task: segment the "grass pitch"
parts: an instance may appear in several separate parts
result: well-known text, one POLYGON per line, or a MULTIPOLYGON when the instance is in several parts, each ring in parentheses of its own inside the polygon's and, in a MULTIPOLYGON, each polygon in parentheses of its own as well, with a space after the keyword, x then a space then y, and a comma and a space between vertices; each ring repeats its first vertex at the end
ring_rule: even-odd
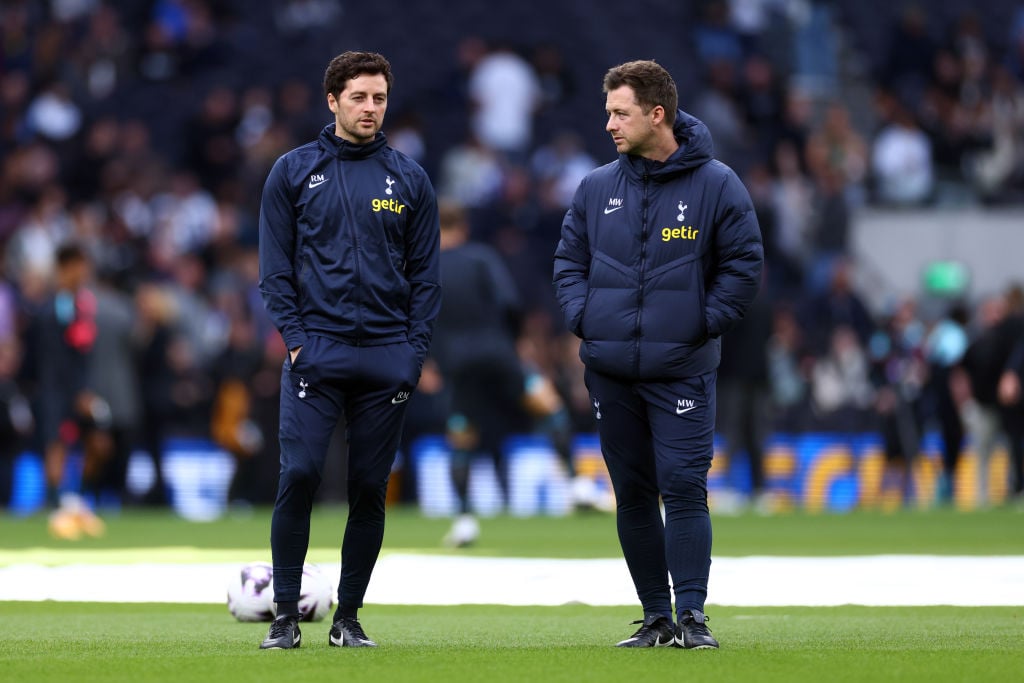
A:
POLYGON ((714 608, 711 624, 723 647, 720 651, 632 650, 613 648, 613 642, 630 634, 634 608, 462 606, 458 607, 368 606, 361 615, 366 630, 382 645, 376 650, 327 647, 328 622, 303 624, 303 645, 298 651, 259 651, 266 624, 237 624, 220 605, 120 605, 81 603, 0 603, 0 619, 7 627, 0 643, 0 677, 1 681, 146 683, 155 681, 268 682, 316 680, 476 682, 535 681, 639 681, 671 678, 696 682, 887 681, 1015 681, 1024 669, 1024 650, 1021 646, 1024 608, 955 609, 951 608, 714 608))
MULTIPOLYGON (((887 513, 859 511, 845 514, 786 514, 767 517, 747 514, 732 517, 713 515, 715 556, 732 557, 755 555, 794 556, 830 556, 881 554, 1024 555, 1024 511, 1012 506, 977 512, 959 512, 949 509, 887 513)), ((159 547, 194 548, 198 550, 259 553, 250 560, 269 554, 270 509, 256 509, 207 523, 186 523, 169 511, 133 510, 104 515, 107 525, 105 537, 74 542, 53 540, 47 534, 45 514, 19 518, 0 514, 0 566, 31 549, 89 551, 123 550, 130 558, 132 550, 159 547)), ((474 547, 453 551, 442 548, 441 540, 452 520, 423 518, 414 508, 389 509, 383 551, 447 553, 476 556, 578 558, 620 558, 614 515, 597 513, 555 517, 516 518, 505 516, 481 520, 482 538, 474 547)), ((317 506, 313 513, 310 547, 313 553, 329 552, 329 559, 336 560, 346 517, 344 506, 317 506)))
MULTIPOLYGON (((995 608, 907 607, 754 608, 709 606, 712 628, 722 643, 721 651, 623 650, 611 646, 637 628, 628 622, 640 616, 636 607, 368 606, 360 614, 367 632, 382 645, 377 650, 345 650, 327 647, 328 622, 303 625, 304 646, 298 651, 259 651, 267 625, 237 623, 222 605, 200 605, 0 602, 0 683, 156 682, 417 681, 503 683, 507 681, 641 681, 671 677, 695 682, 892 681, 1017 681, 1024 670, 1024 606, 995 608)), ((821 556, 899 553, 978 555, 1024 555, 1024 513, 1008 508, 970 514, 947 511, 849 514, 715 517, 716 556, 773 555, 821 556)), ((0 515, 0 564, 90 562, 189 561, 240 561, 268 557, 269 510, 258 510, 205 524, 185 523, 167 512, 129 511, 107 517, 107 535, 74 543, 54 541, 47 536, 45 515, 16 518, 0 515)), ((587 558, 620 556, 612 515, 576 515, 566 518, 484 519, 481 543, 464 555, 587 558)), ((399 509, 389 513, 384 551, 443 553, 439 543, 450 522, 399 509)), ((318 507, 313 517, 312 560, 336 559, 345 517, 344 508, 318 507)))

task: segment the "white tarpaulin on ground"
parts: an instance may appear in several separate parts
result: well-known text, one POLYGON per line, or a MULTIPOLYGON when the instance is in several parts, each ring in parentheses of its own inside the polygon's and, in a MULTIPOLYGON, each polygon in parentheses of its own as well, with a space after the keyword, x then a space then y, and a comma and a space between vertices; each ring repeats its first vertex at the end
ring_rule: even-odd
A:
MULTIPOLYGON (((884 555, 876 556, 809 558, 805 557, 772 557, 714 558, 708 600, 711 604, 749 606, 823 606, 849 604, 885 606, 947 605, 966 606, 1024 605, 1024 556, 981 557, 969 556, 884 555)), ((632 605, 638 602, 626 567, 622 559, 538 559, 465 557, 394 553, 380 557, 365 601, 370 604, 465 604, 554 605, 581 603, 593 605, 632 605)), ((122 602, 225 603, 227 583, 238 573, 240 563, 140 563, 130 564, 68 564, 56 566, 22 563, 0 567, 0 600, 37 600, 122 602)), ((320 566, 336 584, 339 565, 321 562, 320 566)))

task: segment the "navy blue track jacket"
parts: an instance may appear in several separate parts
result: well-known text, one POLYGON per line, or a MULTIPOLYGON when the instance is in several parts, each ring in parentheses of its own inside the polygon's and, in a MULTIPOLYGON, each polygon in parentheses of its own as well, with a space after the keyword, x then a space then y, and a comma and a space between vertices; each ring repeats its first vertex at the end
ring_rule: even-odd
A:
POLYGON ((584 340, 579 354, 589 369, 631 380, 667 380, 697 375, 715 369, 720 361, 720 336, 739 320, 758 292, 763 261, 761 236, 749 195, 733 170, 713 158, 711 135, 703 122, 679 110, 673 132, 681 147, 664 163, 624 154, 616 161, 590 172, 581 183, 564 220, 554 262, 554 284, 569 329, 584 340))
POLYGON ((421 366, 429 347, 433 324, 440 307, 439 260, 439 230, 436 196, 424 169, 403 154, 388 147, 383 132, 367 145, 354 145, 334 135, 334 124, 329 124, 316 140, 280 156, 269 173, 262 198, 259 228, 260 290, 269 314, 290 350, 304 344, 308 335, 315 334, 358 345, 375 345, 409 341, 417 352, 421 366))

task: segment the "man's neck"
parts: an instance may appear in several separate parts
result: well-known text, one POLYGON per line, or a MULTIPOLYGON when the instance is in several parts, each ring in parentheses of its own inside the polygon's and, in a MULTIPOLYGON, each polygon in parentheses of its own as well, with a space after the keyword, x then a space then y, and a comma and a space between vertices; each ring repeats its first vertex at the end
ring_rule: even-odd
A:
POLYGON ((660 162, 664 162, 679 149, 679 145, 674 136, 675 135, 670 129, 667 133, 663 133, 658 135, 652 145, 651 149, 645 151, 639 156, 652 160, 660 162))

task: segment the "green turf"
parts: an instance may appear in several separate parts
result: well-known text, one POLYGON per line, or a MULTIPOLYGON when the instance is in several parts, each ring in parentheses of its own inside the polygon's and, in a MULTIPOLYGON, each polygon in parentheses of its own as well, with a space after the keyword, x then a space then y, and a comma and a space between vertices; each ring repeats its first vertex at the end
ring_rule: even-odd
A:
POLYGON ((660 679, 725 682, 856 681, 1014 681, 1024 670, 1024 650, 1021 646, 1024 608, 714 608, 711 625, 724 646, 720 651, 624 650, 609 646, 635 628, 628 623, 636 614, 631 608, 466 606, 462 607, 368 606, 361 615, 366 630, 382 644, 377 650, 343 650, 326 646, 327 622, 303 625, 304 645, 299 651, 261 651, 256 648, 267 625, 235 623, 220 605, 113 605, 39 603, 0 603, 0 620, 6 627, 0 643, 0 681, 149 683, 159 681, 219 682, 346 681, 438 681, 443 683, 526 681, 647 681, 660 679))
MULTIPOLYGON (((734 517, 714 516, 714 555, 719 556, 774 555, 825 556, 897 553, 987 555, 1024 555, 1024 511, 1009 507, 981 512, 962 513, 950 510, 904 511, 895 513, 857 512, 841 515, 797 513, 764 517, 750 514, 734 517)), ((48 538, 44 514, 22 518, 0 515, 0 565, 20 560, 27 548, 72 549, 77 553, 90 550, 160 547, 195 548, 213 552, 236 551, 265 554, 269 546, 269 509, 258 509, 244 516, 233 515, 211 523, 188 523, 174 517, 170 512, 136 511, 106 516, 108 530, 104 538, 60 542, 48 538)), ((521 518, 503 517, 482 520, 483 535, 478 546, 457 552, 468 555, 591 558, 620 556, 613 515, 593 513, 559 518, 543 517, 521 518)), ((447 552, 439 544, 451 520, 422 518, 414 509, 399 508, 389 511, 384 551, 447 552)), ((343 507, 319 506, 315 511, 312 525, 311 546, 315 553, 336 557, 346 515, 343 507)), ((212 561, 210 552, 197 554, 197 560, 212 561)))

